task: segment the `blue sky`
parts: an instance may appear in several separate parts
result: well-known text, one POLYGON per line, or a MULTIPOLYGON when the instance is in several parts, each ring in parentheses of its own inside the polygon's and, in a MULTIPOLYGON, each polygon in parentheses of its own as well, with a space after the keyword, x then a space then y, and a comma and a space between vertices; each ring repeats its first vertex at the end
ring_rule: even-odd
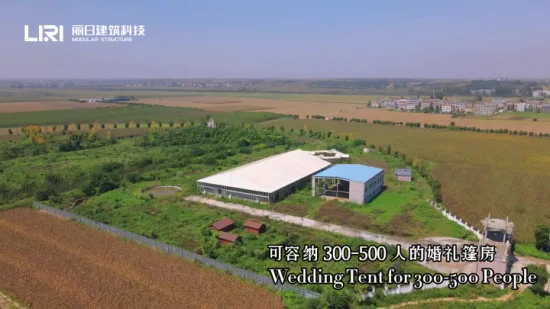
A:
POLYGON ((338 78, 351 77, 478 78, 499 77, 550 78, 550 25, 548 21, 550 0, 513 1, 502 0, 422 1, 393 1, 389 0, 337 1, 286 0, 272 1, 121 1, 26 1, 4 0, 0 9, 0 78, 266 78, 338 78), (126 43, 71 43, 71 24, 117 25, 145 25, 147 35, 126 43), (24 43, 24 27, 27 23, 34 32, 39 24, 65 25, 65 43, 24 43))

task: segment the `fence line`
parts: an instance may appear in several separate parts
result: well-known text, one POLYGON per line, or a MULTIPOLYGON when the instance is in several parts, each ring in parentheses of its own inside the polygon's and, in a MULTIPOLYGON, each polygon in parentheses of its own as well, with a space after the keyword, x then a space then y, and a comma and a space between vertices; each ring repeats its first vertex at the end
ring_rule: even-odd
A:
POLYGON ((285 290, 292 291, 307 298, 319 298, 321 294, 302 288, 286 284, 274 284, 269 277, 262 275, 224 263, 215 260, 181 248, 176 247, 133 233, 105 224, 96 222, 87 218, 80 216, 33 201, 33 205, 37 208, 59 217, 71 219, 95 228, 147 246, 153 248, 161 250, 168 254, 173 254, 185 259, 196 261, 202 264, 214 267, 227 272, 227 273, 239 276, 273 288, 279 290, 285 290))
POLYGON ((475 226, 470 225, 464 220, 453 214, 447 210, 444 209, 443 206, 439 206, 436 202, 428 200, 427 198, 427 202, 438 210, 446 217, 450 220, 455 222, 464 228, 474 233, 479 239, 483 239, 483 232, 479 230, 474 227, 475 226))

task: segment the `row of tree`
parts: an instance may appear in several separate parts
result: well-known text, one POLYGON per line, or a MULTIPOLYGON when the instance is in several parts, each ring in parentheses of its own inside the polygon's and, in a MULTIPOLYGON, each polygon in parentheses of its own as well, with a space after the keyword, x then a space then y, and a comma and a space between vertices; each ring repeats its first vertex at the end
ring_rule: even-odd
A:
POLYGON ((532 137, 536 136, 541 137, 550 137, 550 133, 539 133, 539 134, 532 132, 504 129, 483 129, 475 127, 459 126, 455 125, 452 121, 449 126, 445 125, 433 124, 424 123, 423 126, 424 128, 433 129, 441 129, 463 131, 476 132, 494 134, 504 134, 524 136, 528 136, 532 137))

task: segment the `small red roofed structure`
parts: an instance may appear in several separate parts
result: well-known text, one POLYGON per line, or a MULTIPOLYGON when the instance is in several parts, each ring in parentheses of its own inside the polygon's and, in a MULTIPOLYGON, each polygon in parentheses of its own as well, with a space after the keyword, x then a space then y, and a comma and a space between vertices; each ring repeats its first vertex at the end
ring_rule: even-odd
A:
POLYGON ((225 232, 221 232, 218 238, 221 245, 234 243, 240 241, 241 239, 239 235, 234 234, 225 232))
POLYGON ((222 231, 226 232, 232 230, 234 227, 234 222, 232 219, 228 218, 225 218, 223 219, 213 223, 209 226, 212 229, 218 231, 222 231))
POLYGON ((265 225, 255 220, 249 219, 244 223, 244 227, 245 231, 258 235, 264 232, 265 232, 265 225))

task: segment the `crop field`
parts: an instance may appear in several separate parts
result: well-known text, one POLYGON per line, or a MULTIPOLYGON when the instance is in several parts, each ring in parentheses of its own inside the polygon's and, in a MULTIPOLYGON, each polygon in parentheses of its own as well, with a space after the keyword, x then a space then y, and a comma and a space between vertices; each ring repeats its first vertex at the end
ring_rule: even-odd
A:
POLYGON ((112 104, 100 103, 81 103, 66 101, 37 101, 35 102, 18 102, 4 103, 0 104, 0 114, 11 113, 34 112, 60 110, 83 109, 94 109, 104 107, 116 106, 112 104))
POLYGON ((137 100, 141 103, 180 107, 186 107, 197 108, 212 111, 234 111, 238 110, 253 111, 267 111, 275 113, 288 114, 298 114, 302 119, 308 115, 318 113, 331 114, 335 115, 341 111, 348 110, 355 110, 358 108, 366 107, 366 102, 360 102, 363 104, 351 104, 339 102, 322 101, 318 102, 312 101, 296 101, 285 99, 244 98, 224 97, 182 97, 178 98, 154 99, 149 99, 137 100))
POLYGON ((526 113, 522 116, 523 113, 505 113, 489 117, 479 117, 475 116, 463 118, 459 117, 453 119, 451 115, 437 114, 430 114, 396 111, 392 111, 380 109, 365 108, 367 109, 350 110, 329 116, 345 117, 349 119, 353 118, 366 119, 370 121, 375 119, 392 121, 397 122, 414 122, 445 125, 449 125, 452 121, 458 126, 475 127, 483 129, 505 129, 541 133, 550 133, 550 113, 540 113, 534 116, 530 113, 526 113), (534 122, 531 117, 540 117, 534 122))
POLYGON ((368 144, 385 147, 390 144, 393 149, 405 154, 410 158, 432 161, 437 163, 434 172, 436 177, 441 183, 444 203, 447 208, 472 224, 481 227, 479 221, 488 215, 504 218, 508 215, 515 225, 514 236, 517 241, 531 243, 534 238, 534 228, 537 223, 550 223, 550 210, 547 203, 550 199, 550 191, 547 186, 550 181, 550 144, 547 140, 534 137, 525 137, 440 130, 432 130, 415 128, 317 120, 279 120, 275 125, 298 130, 305 127, 317 131, 332 131, 338 133, 351 133, 355 137, 365 139, 368 144))
POLYGON ((177 107, 186 107, 202 109, 211 112, 262 111, 285 114, 298 114, 302 119, 309 115, 321 115, 329 117, 337 117, 358 118, 370 120, 376 119, 400 122, 426 122, 435 124, 448 125, 451 121, 461 126, 473 126, 484 129, 505 129, 541 133, 550 133, 550 119, 541 114, 537 122, 531 120, 536 117, 523 112, 516 115, 508 113, 490 117, 477 117, 453 118, 449 115, 402 112, 366 108, 367 103, 374 100, 394 96, 372 95, 352 95, 281 93, 257 92, 213 92, 170 90, 130 90, 117 91, 69 90, 52 90, 37 92, 23 91, 7 92, 10 96, 0 97, 0 102, 13 102, 0 104, 0 113, 28 111, 53 110, 80 108, 93 108, 106 105, 99 103, 75 103, 63 100, 76 97, 81 98, 91 98, 121 95, 137 96, 139 103, 177 107))
POLYGON ((300 97, 296 96, 283 96, 275 98, 257 98, 228 96, 196 97, 190 96, 139 100, 140 103, 159 105, 196 108, 211 111, 266 111, 283 114, 296 114, 303 118, 314 115, 322 115, 329 118, 340 117, 366 119, 371 121, 375 119, 399 122, 413 122, 448 125, 452 122, 459 126, 475 127, 483 129, 505 129, 541 133, 550 133, 550 118, 545 118, 543 114, 538 121, 532 121, 532 115, 528 113, 523 118, 517 113, 506 113, 490 117, 474 117, 454 118, 450 115, 417 113, 367 108, 368 101, 376 99, 376 97, 366 96, 359 96, 355 97, 346 95, 311 95, 300 97))
POLYGON ((138 105, 107 107, 100 103, 96 103, 104 108, 97 108, 89 110, 82 110, 78 109, 72 110, 65 110, 0 114, 0 127, 15 127, 29 125, 38 125, 82 123, 92 123, 97 120, 103 123, 114 123, 128 121, 143 121, 152 120, 163 121, 187 119, 204 117, 209 113, 202 111, 188 108, 152 107, 138 105))
POLYGON ((152 308, 181 308, 182 303, 187 308, 284 308, 280 296, 247 282, 162 253, 115 237, 99 231, 26 208, 0 212, 0 241, 2 248, 0 255, 0 287, 33 308, 137 308, 145 306, 152 308))

